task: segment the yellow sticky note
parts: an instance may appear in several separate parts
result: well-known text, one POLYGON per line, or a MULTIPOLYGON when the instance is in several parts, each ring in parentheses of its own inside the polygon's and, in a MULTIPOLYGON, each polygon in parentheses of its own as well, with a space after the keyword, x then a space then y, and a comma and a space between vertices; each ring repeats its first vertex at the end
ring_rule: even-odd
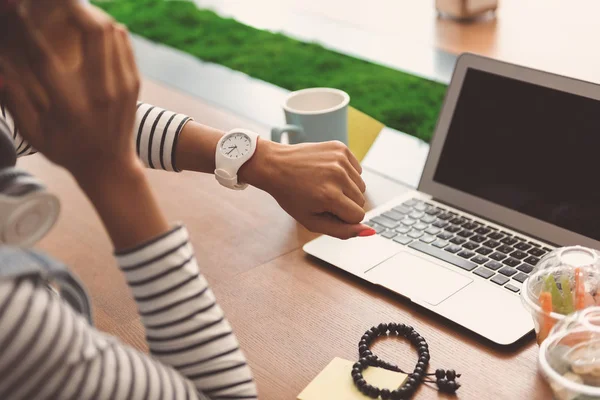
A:
POLYGON ((365 156, 373 143, 385 125, 371 117, 359 111, 352 107, 348 107, 348 144, 350 149, 358 160, 360 162, 365 156))
MULTIPOLYGON (((351 376, 351 372, 354 362, 339 358, 335 358, 298 396, 298 400, 330 400, 334 399, 345 400, 364 400, 365 396, 356 389, 351 376)), ((364 378, 370 384, 379 388, 386 388, 393 390, 397 388, 403 383, 407 376, 401 373, 386 370, 381 368, 369 367, 363 373, 364 378)))

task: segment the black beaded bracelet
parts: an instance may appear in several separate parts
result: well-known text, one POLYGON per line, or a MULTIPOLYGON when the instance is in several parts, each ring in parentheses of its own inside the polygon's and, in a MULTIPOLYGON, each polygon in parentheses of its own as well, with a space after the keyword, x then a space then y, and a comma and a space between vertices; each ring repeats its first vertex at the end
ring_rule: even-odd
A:
POLYGON ((440 391, 447 393, 455 393, 461 385, 455 379, 461 375, 452 370, 437 369, 434 374, 427 374, 430 358, 428 344, 422 336, 409 325, 392 323, 388 324, 383 323, 376 327, 370 328, 362 337, 359 343, 359 360, 353 366, 351 374, 355 385, 361 393, 374 399, 380 398, 384 400, 401 400, 410 399, 420 384, 424 382, 435 383, 440 391), (377 337, 389 335, 395 335, 401 336, 409 340, 418 353, 418 361, 412 373, 408 374, 397 366, 382 360, 377 356, 373 354, 369 347, 377 337), (361 372, 370 366, 377 367, 409 375, 405 381, 399 388, 392 391, 388 389, 380 389, 369 384, 365 380, 361 372), (429 376, 435 376, 435 381, 426 378, 429 376))

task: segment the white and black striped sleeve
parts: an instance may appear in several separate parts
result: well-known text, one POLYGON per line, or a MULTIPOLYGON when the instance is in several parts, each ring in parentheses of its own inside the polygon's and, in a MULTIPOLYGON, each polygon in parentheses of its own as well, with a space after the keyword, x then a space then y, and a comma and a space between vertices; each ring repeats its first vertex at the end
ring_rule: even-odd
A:
MULTIPOLYGON (((148 168, 179 172, 176 163, 176 148, 179 136, 185 125, 191 118, 185 115, 176 113, 147 104, 138 101, 133 135, 135 141, 137 154, 148 168)), ((5 119, 13 133, 13 140, 19 157, 36 153, 35 149, 30 146, 21 136, 17 125, 4 105, 0 105, 0 118, 5 119)))
POLYGON ((72 399, 80 400, 103 399, 153 400, 174 399, 207 400, 206 396, 198 392, 192 383, 175 370, 91 327, 83 317, 79 315, 44 285, 34 279, 22 278, 18 280, 0 280, 0 343, 2 350, 0 354, 0 399, 72 399))
POLYGON ((249 366, 234 334, 204 276, 200 273, 186 229, 179 227, 139 247, 117 254, 117 259, 133 292, 144 325, 151 354, 158 360, 171 366, 195 385, 198 391, 213 399, 257 399, 257 392, 249 366))

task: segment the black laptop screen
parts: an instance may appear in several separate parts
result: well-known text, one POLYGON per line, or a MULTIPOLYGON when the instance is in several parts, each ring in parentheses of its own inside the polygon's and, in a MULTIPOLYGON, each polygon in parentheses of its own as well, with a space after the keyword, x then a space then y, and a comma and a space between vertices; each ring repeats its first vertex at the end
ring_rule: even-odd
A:
POLYGON ((466 74, 447 136, 434 177, 437 182, 600 241, 600 101, 476 70, 470 69, 466 74))

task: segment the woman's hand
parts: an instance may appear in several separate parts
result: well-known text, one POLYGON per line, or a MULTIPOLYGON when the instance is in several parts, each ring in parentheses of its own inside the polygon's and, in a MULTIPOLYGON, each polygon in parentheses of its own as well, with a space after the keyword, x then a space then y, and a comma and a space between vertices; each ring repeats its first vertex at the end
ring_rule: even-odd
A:
POLYGON ((24 48, 27 65, 31 68, 44 90, 46 98, 35 95, 26 81, 22 79, 8 59, 2 59, 0 69, 6 80, 6 102, 20 129, 23 137, 50 160, 66 168, 79 180, 97 178, 101 170, 117 171, 138 166, 139 162, 136 156, 132 136, 137 98, 140 82, 126 30, 118 26, 105 14, 97 12, 91 13, 88 7, 75 5, 70 8, 70 17, 81 33, 83 59, 77 69, 67 68, 38 30, 23 8, 18 9, 14 14, 24 48))
POLYGON ((291 146, 260 140, 255 155, 239 171, 241 180, 268 192, 276 199, 282 208, 310 231, 326 234, 343 239, 359 236, 368 236, 375 233, 372 228, 360 223, 366 214, 363 209, 365 202, 363 194, 367 188, 361 177, 362 169, 359 163, 347 147, 339 142, 310 143, 291 146))
MULTIPOLYGON (((156 202, 143 172, 141 162, 136 155, 132 136, 139 85, 139 77, 127 33, 124 28, 117 26, 108 16, 91 7, 76 5, 69 8, 70 17, 74 22, 80 34, 83 59, 76 68, 68 68, 55 53, 22 7, 13 16, 13 23, 20 37, 16 39, 23 51, 26 64, 33 72, 44 96, 39 96, 28 80, 18 73, 10 58, 0 58, 0 77, 6 77, 4 88, 0 89, 23 137, 50 160, 68 169, 93 204, 109 234, 116 249, 123 249, 139 244, 167 231, 170 227, 156 202)), ((0 53, 0 57, 6 57, 6 53, 0 53)))

